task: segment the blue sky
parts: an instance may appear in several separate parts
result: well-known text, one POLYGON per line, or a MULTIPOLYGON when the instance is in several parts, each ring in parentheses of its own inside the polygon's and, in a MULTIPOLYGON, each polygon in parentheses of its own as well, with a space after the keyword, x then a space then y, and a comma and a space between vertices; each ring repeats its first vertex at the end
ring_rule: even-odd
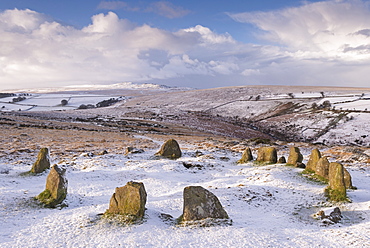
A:
POLYGON ((182 1, 112 1, 90 0, 86 1, 28 0, 0 0, 0 89, 60 86, 80 84, 107 84, 127 81, 141 83, 156 83, 174 86, 187 86, 199 88, 207 88, 224 86, 261 84, 270 85, 314 85, 370 87, 368 76, 370 60, 370 12, 369 1, 361 0, 297 1, 290 0, 280 1, 267 0, 253 1, 246 0, 182 1))

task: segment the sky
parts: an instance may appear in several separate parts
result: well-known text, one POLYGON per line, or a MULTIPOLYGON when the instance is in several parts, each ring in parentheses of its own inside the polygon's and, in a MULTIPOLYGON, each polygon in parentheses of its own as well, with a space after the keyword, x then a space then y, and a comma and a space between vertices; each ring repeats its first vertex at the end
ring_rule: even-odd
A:
POLYGON ((170 86, 205 88, 246 85, 295 85, 369 87, 370 43, 370 0, 293 1, 289 0, 227 0, 148 1, 56 0, 0 0, 0 90, 12 89, 109 84, 124 82, 164 84, 170 86))

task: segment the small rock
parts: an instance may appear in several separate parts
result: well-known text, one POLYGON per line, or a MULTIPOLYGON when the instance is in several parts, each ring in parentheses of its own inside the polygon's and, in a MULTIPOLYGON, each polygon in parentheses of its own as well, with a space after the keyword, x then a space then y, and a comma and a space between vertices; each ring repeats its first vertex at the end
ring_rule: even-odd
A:
POLYGON ((155 155, 163 156, 164 157, 174 159, 180 158, 182 154, 181 150, 177 141, 173 139, 169 139, 171 140, 167 140, 162 146, 160 150, 155 155))
POLYGON ((41 149, 38 154, 38 156, 36 161, 33 165, 31 169, 31 173, 36 173, 34 174, 41 173, 47 169, 51 168, 50 167, 50 157, 48 148, 41 148, 41 149))
POLYGON ((278 159, 277 163, 280 164, 285 164, 286 162, 286 158, 283 156, 282 156, 278 159))
POLYGON ((250 148, 249 147, 247 148, 243 151, 241 159, 240 160, 239 159, 237 163, 240 164, 246 163, 253 160, 253 158, 252 153, 250 148))

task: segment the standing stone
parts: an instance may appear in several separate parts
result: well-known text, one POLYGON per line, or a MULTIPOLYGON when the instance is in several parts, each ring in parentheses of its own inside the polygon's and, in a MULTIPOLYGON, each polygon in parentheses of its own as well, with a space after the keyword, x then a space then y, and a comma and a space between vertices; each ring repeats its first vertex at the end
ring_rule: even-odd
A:
POLYGON ((105 214, 111 214, 122 215, 128 222, 140 220, 144 217, 145 207, 147 196, 145 188, 143 183, 135 182, 130 181, 125 186, 116 188, 115 191, 110 200, 109 208, 105 214))
POLYGON ((329 188, 328 190, 330 199, 334 200, 335 201, 342 201, 346 200, 346 189, 344 179, 344 168, 342 164, 333 162, 329 164, 329 188))
POLYGON ((278 159, 277 163, 280 164, 285 164, 286 162, 286 158, 283 156, 282 156, 278 159))
MULTIPOLYGON (((329 164, 330 164, 327 158, 328 157, 321 157, 316 164, 315 169, 315 173, 319 176, 325 179, 329 180, 329 164)), ((308 164, 307 165, 308 167, 308 164)))
POLYGON ((347 169, 344 168, 344 179, 345 187, 348 189, 352 189, 354 188, 352 184, 352 179, 350 174, 347 170, 347 169))
POLYGON ((56 165, 54 165, 51 169, 48 176, 47 175, 46 185, 46 189, 35 198, 39 200, 39 201, 43 203, 47 207, 55 207, 59 204, 63 202, 63 201, 66 197, 67 193, 67 188, 68 182, 66 178, 65 177, 65 170, 61 169, 56 165))
POLYGON ((31 169, 31 173, 40 173, 50 168, 50 157, 48 148, 43 148, 39 151, 38 156, 36 161, 33 165, 31 169))
POLYGON ((301 165, 303 160, 303 156, 300 152, 300 149, 297 147, 290 147, 290 150, 287 163, 288 164, 296 166, 300 165, 299 167, 302 168, 301 165))
POLYGON ((275 148, 273 147, 260 147, 258 150, 257 160, 258 162, 262 162, 274 164, 277 163, 277 152, 275 148))
POLYGON ((250 148, 249 147, 245 149, 240 160, 239 159, 237 163, 239 164, 246 163, 253 160, 253 158, 252 153, 250 148))
POLYGON ((318 162, 321 157, 321 154, 319 150, 317 149, 313 149, 315 150, 312 150, 309 160, 307 163, 306 168, 308 170, 312 170, 310 171, 316 172, 316 167, 318 162))
POLYGON ((229 216, 223 208, 217 197, 214 194, 200 186, 189 186, 184 188, 183 196, 184 200, 183 214, 180 218, 180 222, 187 221, 194 221, 201 220, 209 218, 218 219, 229 219, 229 216))
POLYGON ((160 150, 155 154, 161 156, 173 159, 180 158, 182 154, 181 150, 177 141, 173 139, 169 139, 171 140, 167 140, 162 146, 160 150))

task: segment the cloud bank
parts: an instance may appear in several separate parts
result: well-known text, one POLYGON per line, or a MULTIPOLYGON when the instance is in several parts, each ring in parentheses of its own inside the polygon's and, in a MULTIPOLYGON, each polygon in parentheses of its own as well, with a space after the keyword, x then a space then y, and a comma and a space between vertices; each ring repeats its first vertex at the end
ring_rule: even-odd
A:
MULTIPOLYGON (((255 25, 259 30, 258 37, 264 40, 264 45, 242 43, 235 40, 228 33, 220 34, 200 25, 172 32, 145 25, 138 26, 125 19, 121 19, 113 12, 93 16, 90 25, 79 29, 59 23, 40 13, 30 10, 7 10, 0 13, 0 89, 61 86, 81 84, 104 84, 128 81, 137 82, 152 82, 173 85, 206 88, 220 86, 256 84, 315 85, 370 87, 368 80, 368 70, 370 63, 370 11, 366 1, 329 1, 305 4, 297 7, 268 12, 227 13, 236 21, 255 25)), ((124 8, 129 7, 118 1, 114 3, 124 8)))

